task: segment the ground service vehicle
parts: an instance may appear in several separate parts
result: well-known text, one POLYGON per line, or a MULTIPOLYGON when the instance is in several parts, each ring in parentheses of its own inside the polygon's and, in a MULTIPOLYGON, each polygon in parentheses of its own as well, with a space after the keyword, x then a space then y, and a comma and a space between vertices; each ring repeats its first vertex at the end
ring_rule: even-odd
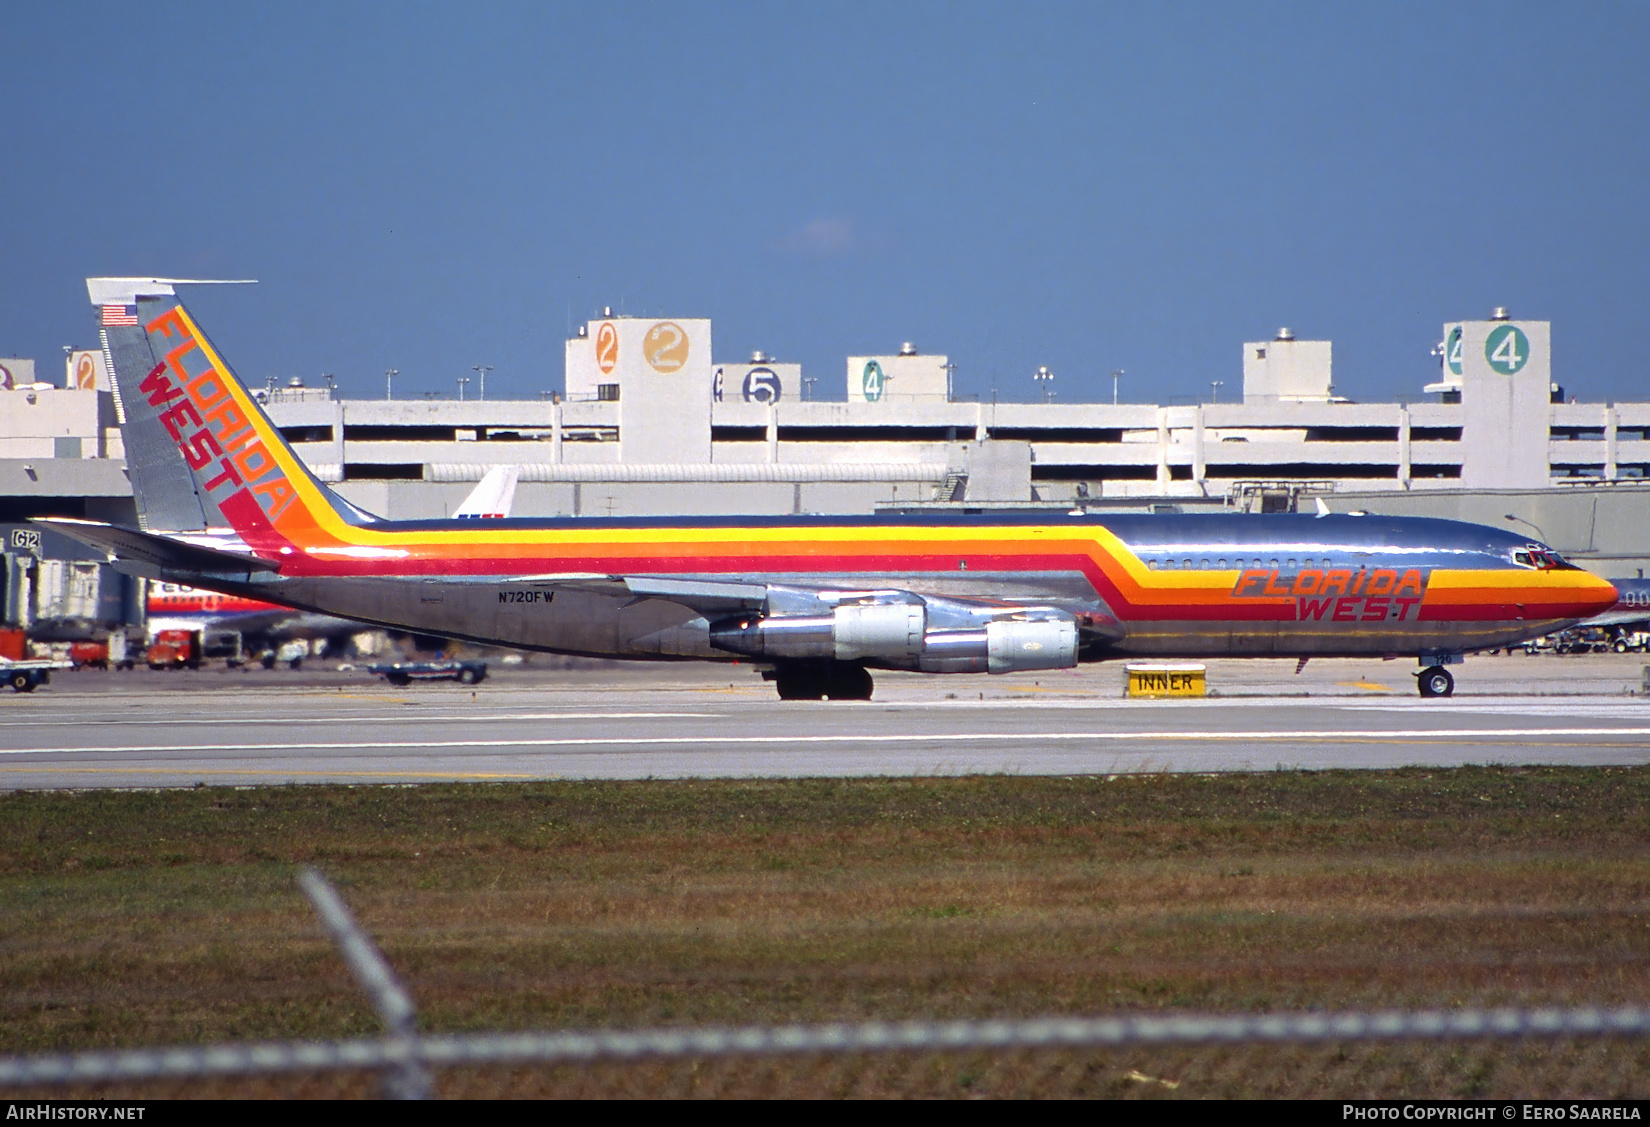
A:
POLYGON ((1307 514, 1107 515, 1037 511, 872 516, 696 517, 385 521, 345 502, 309 473, 164 280, 104 277, 87 281, 114 376, 141 529, 55 517, 41 523, 106 552, 127 571, 410 631, 522 649, 650 660, 751 660, 768 665, 781 699, 869 698, 872 669, 1005 673, 1134 656, 1415 656, 1422 695, 1448 695, 1463 655, 1552 632, 1616 604, 1617 590, 1541 544, 1500 529, 1436 519, 1307 514))
POLYGON ((151 670, 199 669, 201 662, 202 645, 199 633, 180 629, 160 630, 146 650, 145 660, 151 670))
POLYGON ((47 659, 27 659, 15 660, 0 656, 0 681, 8 685, 16 692, 31 692, 40 685, 49 683, 51 671, 73 668, 70 662, 47 659))
POLYGON ((487 677, 487 663, 479 661, 439 660, 426 662, 413 662, 375 663, 367 666, 368 672, 384 676, 389 683, 400 686, 409 684, 414 680, 455 680, 462 684, 477 684, 487 677))
POLYGON ((110 648, 108 642, 75 642, 69 646, 69 661, 74 669, 91 668, 106 670, 110 669, 110 648))

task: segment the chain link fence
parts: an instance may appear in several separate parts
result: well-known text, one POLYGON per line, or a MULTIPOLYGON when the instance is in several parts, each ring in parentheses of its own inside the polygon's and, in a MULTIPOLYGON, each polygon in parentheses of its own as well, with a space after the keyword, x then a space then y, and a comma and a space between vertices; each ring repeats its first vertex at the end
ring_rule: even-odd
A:
POLYGON ((385 1025, 383 1037, 352 1040, 127 1050, 0 1058, 0 1089, 12 1096, 156 1097, 215 1096, 450 1098, 555 1097, 1152 1097, 1620 1099, 1650 1095, 1650 1010, 1643 1007, 1252 1015, 1136 1015, 1095 1018, 1052 1017, 1022 1020, 878 1022, 731 1028, 661 1028, 627 1031, 419 1034, 413 1002, 332 886, 315 870, 304 870, 299 881, 385 1025))

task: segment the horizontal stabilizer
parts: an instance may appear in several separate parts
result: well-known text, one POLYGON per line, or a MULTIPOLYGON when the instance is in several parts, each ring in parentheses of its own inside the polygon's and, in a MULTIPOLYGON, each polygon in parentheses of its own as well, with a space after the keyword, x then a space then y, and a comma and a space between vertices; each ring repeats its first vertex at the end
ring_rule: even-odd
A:
POLYGON ((130 278, 88 278, 87 283, 89 297, 93 305, 134 305, 139 297, 171 296, 175 293, 174 286, 182 284, 193 285, 255 284, 256 280, 130 278))
POLYGON ((154 534, 103 523, 69 518, 31 518, 32 522, 92 547, 106 551, 116 558, 142 563, 169 570, 202 573, 278 572, 278 566, 255 556, 223 551, 191 544, 154 534))

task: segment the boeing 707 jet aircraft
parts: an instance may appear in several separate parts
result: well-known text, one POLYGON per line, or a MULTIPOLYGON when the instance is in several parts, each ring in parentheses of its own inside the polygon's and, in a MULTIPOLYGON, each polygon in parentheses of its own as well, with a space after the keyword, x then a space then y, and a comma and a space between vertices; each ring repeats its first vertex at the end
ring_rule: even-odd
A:
POLYGON ((173 280, 104 278, 88 280, 115 392, 141 528, 53 518, 50 527, 108 552, 117 566, 138 574, 411 631, 531 650, 639 659, 744 660, 765 664, 783 699, 868 699, 872 669, 1006 673, 1135 656, 1415 656, 1421 695, 1450 695, 1452 665, 1467 653, 1554 631, 1615 605, 1616 588, 1561 559, 1551 548, 1498 529, 1442 520, 1343 515, 1092 515, 1081 511, 881 516, 694 517, 391 521, 372 518, 341 499, 309 473, 176 296, 173 280))

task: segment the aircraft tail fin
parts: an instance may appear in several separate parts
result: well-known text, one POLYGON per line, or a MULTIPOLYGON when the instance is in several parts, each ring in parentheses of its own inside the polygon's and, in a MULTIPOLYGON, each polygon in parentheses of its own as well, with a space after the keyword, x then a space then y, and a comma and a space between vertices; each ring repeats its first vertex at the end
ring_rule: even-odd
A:
POLYGON ((113 378, 116 406, 141 526, 146 530, 184 532, 231 528, 256 552, 291 553, 293 544, 331 543, 363 518, 314 477, 178 300, 173 287, 183 280, 143 278, 88 278, 88 293, 97 313, 104 354, 113 378))
POLYGON ((521 469, 514 465, 496 466, 486 473, 476 487, 453 514, 454 518, 465 519, 502 519, 510 515, 521 469))

